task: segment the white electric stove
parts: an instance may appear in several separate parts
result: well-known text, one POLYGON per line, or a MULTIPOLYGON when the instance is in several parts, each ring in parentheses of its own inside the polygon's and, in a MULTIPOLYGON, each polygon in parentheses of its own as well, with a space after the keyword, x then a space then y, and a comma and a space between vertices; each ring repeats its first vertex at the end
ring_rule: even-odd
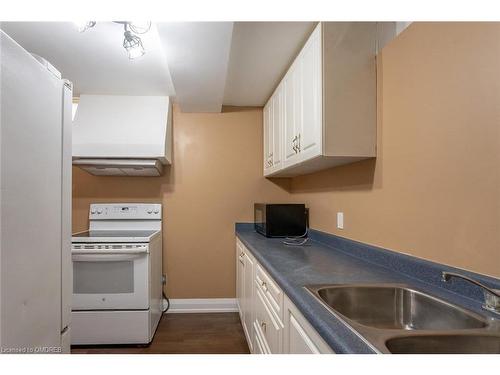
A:
POLYGON ((73 345, 128 344, 146 344, 151 342, 162 313, 162 213, 161 204, 91 204, 89 216, 89 230, 74 234, 72 238, 73 284, 72 313, 72 331, 71 340, 73 345))

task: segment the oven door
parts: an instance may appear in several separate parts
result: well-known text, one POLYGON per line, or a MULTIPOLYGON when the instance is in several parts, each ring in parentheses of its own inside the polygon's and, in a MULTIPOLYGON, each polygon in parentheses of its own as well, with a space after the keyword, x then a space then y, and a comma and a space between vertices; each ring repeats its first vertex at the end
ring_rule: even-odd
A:
POLYGON ((149 257, 147 245, 135 246, 117 245, 104 247, 97 245, 93 248, 89 245, 73 247, 72 251, 73 269, 73 291, 72 310, 122 310, 126 309, 139 310, 149 308, 149 288, 148 267, 149 257))

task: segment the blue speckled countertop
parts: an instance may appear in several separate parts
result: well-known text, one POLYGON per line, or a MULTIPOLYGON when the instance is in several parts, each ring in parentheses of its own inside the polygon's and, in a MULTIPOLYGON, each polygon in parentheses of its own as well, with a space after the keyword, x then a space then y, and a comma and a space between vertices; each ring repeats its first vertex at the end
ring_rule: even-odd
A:
POLYGON ((440 281, 441 270, 457 272, 470 276, 494 288, 500 288, 499 280, 389 251, 335 236, 312 230, 307 245, 299 247, 290 247, 283 244, 281 239, 267 238, 255 232, 252 224, 240 223, 236 226, 236 235, 252 253, 256 259, 268 272, 311 324, 336 353, 372 353, 376 352, 342 320, 331 313, 307 291, 303 287, 309 284, 389 283, 403 283, 484 315, 491 315, 481 308, 482 294, 479 288, 460 281, 445 284, 440 281))

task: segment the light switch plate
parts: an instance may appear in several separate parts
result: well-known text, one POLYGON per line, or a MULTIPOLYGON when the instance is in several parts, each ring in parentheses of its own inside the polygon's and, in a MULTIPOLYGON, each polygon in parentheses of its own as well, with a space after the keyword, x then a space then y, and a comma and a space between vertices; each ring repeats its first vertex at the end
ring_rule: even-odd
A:
POLYGON ((343 212, 337 212, 337 228, 340 229, 344 229, 344 219, 343 212))

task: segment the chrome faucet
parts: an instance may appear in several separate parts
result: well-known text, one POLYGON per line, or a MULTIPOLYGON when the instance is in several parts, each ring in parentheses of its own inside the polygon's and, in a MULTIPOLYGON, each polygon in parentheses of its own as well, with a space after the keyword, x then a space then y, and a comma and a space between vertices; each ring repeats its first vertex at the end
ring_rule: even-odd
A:
POLYGON ((485 298, 485 303, 483 304, 483 308, 490 311, 500 315, 500 290, 490 288, 477 281, 466 276, 459 274, 442 271, 442 281, 447 282, 453 277, 459 278, 469 282, 478 286, 482 288, 485 298))

